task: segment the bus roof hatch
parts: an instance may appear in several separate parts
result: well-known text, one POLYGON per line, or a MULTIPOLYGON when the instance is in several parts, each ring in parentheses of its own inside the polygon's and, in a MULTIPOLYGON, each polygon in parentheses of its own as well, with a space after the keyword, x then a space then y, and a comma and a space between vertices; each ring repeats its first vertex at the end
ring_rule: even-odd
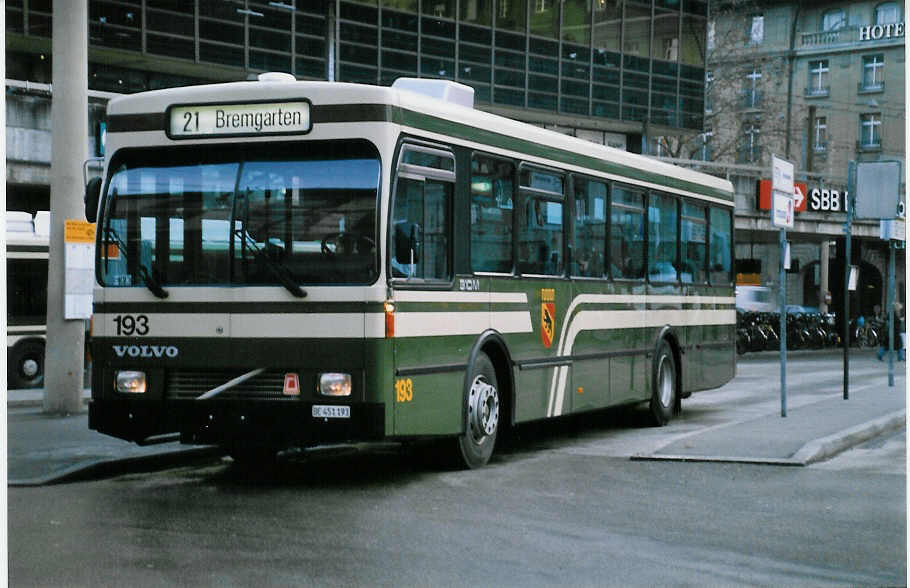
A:
POLYGON ((448 103, 473 109, 474 97, 474 89, 469 86, 448 80, 419 78, 398 78, 392 85, 393 89, 405 90, 438 99, 448 103))

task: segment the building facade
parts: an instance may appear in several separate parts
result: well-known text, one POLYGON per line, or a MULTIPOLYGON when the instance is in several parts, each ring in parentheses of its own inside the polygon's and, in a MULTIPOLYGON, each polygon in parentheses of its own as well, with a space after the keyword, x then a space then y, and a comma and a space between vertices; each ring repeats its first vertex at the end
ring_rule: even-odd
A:
MULTIPOLYGON (((831 309, 840 312, 842 304, 848 163, 871 161, 905 161, 905 17, 902 2, 871 0, 852 2, 739 1, 714 4, 709 32, 705 129, 694 158, 713 161, 715 173, 726 173, 737 187, 737 253, 741 282, 778 288, 778 230, 771 226, 767 198, 762 199, 760 181, 769 179, 772 154, 792 161, 804 199, 792 231, 788 231, 793 263, 787 277, 788 304, 827 307, 825 293, 831 293, 831 309)), ((873 314, 875 306, 886 307, 888 244, 880 239, 878 220, 854 222, 851 264, 860 268, 860 285, 851 304, 853 314, 873 314)), ((903 249, 898 251, 897 295, 901 301, 905 298, 903 249)), ((899 193, 904 196, 906 171, 903 165, 899 193)))
MULTIPOLYGON (((694 133, 703 125, 705 49, 708 5, 706 0, 285 0, 277 2, 242 0, 89 0, 89 81, 93 146, 97 146, 103 125, 103 105, 112 93, 127 93, 173 86, 244 79, 263 71, 289 71, 299 78, 388 85, 400 76, 453 79, 474 87, 476 107, 594 141, 641 153, 647 133, 694 133)), ((48 199, 50 67, 52 0, 7 0, 6 5, 8 116, 7 142, 12 170, 8 192, 9 206, 24 210, 46 208, 48 199)))

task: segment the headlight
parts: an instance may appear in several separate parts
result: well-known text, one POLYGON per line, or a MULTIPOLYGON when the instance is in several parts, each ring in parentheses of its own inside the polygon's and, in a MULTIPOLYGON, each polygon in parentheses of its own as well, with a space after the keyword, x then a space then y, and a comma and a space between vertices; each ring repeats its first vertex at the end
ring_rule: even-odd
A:
POLYGON ((321 395, 328 396, 350 396, 352 387, 350 374, 344 373, 322 373, 319 378, 319 391, 321 395))
POLYGON ((129 371, 125 370, 116 372, 115 380, 116 390, 121 393, 138 394, 145 393, 147 388, 146 383, 146 374, 142 371, 129 371))

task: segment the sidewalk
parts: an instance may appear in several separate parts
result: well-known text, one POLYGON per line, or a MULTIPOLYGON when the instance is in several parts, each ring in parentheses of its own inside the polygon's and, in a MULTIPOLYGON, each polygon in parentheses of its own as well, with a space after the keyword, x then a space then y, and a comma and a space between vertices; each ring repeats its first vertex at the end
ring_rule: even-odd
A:
MULTIPOLYGON (((895 387, 889 387, 881 367, 871 354, 858 355, 855 362, 856 377, 851 376, 850 398, 844 401, 833 374, 818 364, 822 372, 805 372, 802 377, 809 378, 816 393, 800 397, 796 394, 785 418, 768 406, 760 412, 741 413, 737 421, 729 403, 744 399, 747 390, 766 385, 762 364, 752 368, 762 380, 744 373, 720 390, 725 394, 699 396, 700 408, 723 416, 723 422, 707 422, 664 445, 632 459, 730 462, 800 466, 823 460, 885 432, 904 428, 906 415, 905 364, 897 364, 895 387)), ((210 459, 222 453, 218 448, 181 445, 175 442, 144 447, 89 430, 87 412, 62 417, 44 414, 42 410, 43 390, 9 390, 8 395, 8 485, 13 486, 39 485, 135 471, 150 471, 202 459, 210 459)), ((816 354, 808 356, 807 361, 824 358, 830 362, 831 358, 816 354)), ((799 387, 799 377, 794 376, 794 389, 799 387)), ((652 431, 669 431, 672 426, 652 431)))
MULTIPOLYGON (((88 429, 88 411, 66 416, 47 415, 42 412, 43 389, 9 390, 7 401, 7 461, 9 486, 29 486, 49 484, 102 475, 106 473, 114 475, 131 471, 147 471, 164 468, 197 459, 209 458, 221 453, 217 448, 182 445, 171 443, 144 447, 88 429)), ((84 390, 84 400, 89 400, 89 390, 84 390)))
POLYGON ((818 401, 787 410, 787 416, 782 418, 779 412, 743 422, 735 422, 712 427, 671 443, 649 455, 635 455, 633 459, 729 462, 802 466, 824 460, 885 432, 905 427, 906 411, 906 391, 902 378, 894 388, 878 386, 856 387, 845 401, 842 395, 830 395, 818 401))

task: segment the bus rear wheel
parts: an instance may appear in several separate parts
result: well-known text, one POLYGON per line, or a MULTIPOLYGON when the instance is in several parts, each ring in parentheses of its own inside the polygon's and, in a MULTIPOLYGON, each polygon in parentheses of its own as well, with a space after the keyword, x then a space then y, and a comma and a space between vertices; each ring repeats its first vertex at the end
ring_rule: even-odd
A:
POLYGON ((675 359, 669 344, 665 340, 660 343, 653 365, 652 394, 650 402, 650 408, 651 420, 655 426, 665 426, 672 417, 675 405, 678 401, 677 370, 675 359))
POLYGON ((8 370, 9 388, 14 389, 37 388, 42 386, 44 377, 44 365, 45 345, 39 341, 23 341, 16 345, 9 351, 8 362, 8 370))
POLYGON ((479 352, 471 368, 469 384, 465 400, 465 432, 456 439, 456 461, 459 466, 471 469, 482 467, 487 464, 493 452, 499 428, 501 411, 501 401, 495 369, 489 357, 484 352, 479 352))

